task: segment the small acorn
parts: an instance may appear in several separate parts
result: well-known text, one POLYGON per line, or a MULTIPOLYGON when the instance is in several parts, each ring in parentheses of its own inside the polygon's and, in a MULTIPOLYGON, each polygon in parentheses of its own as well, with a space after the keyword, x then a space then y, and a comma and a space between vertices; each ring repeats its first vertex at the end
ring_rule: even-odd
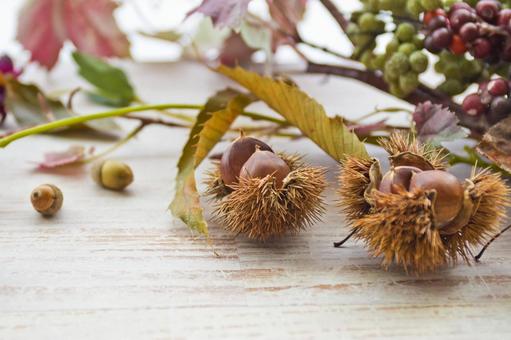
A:
POLYGON ((54 185, 50 184, 44 184, 37 187, 32 191, 31 196, 31 202, 35 210, 44 216, 52 216, 56 214, 61 208, 63 204, 63 195, 60 189, 54 185))
POLYGON ((241 169, 245 163, 252 155, 256 151, 256 147, 263 151, 268 151, 273 153, 273 149, 265 143, 255 138, 245 136, 242 130, 239 137, 230 144, 221 157, 220 166, 221 177, 225 185, 230 186, 237 183, 239 178, 241 169))
POLYGON ((100 160, 95 163, 92 168, 91 173, 93 179, 97 183, 107 189, 119 191, 123 190, 133 182, 133 173, 130 167, 126 164, 122 162, 111 160, 100 160))
MULTIPOLYGON (((339 194, 340 198, 339 204, 342 209, 351 228, 351 235, 364 242, 372 255, 383 259, 382 264, 386 269, 395 262, 406 270, 419 274, 435 270, 450 263, 455 264, 459 256, 469 262, 471 248, 485 243, 491 235, 496 234, 505 215, 506 209, 510 204, 509 195, 510 191, 498 173, 492 173, 487 169, 474 174, 462 182, 446 171, 445 150, 428 144, 421 143, 413 137, 404 133, 395 132, 380 144, 388 152, 391 170, 382 177, 378 160, 348 156, 341 166, 339 194)), ((349 237, 334 245, 341 246, 349 237)))
POLYGON ((257 149, 245 163, 242 168, 240 174, 240 178, 246 179, 251 178, 264 178, 267 176, 272 176, 276 181, 276 188, 282 188, 284 178, 290 173, 290 169, 287 163, 274 153, 269 151, 261 151, 258 146, 257 149))
POLYGON ((324 211, 324 206, 321 194, 326 186, 325 169, 305 165, 298 156, 292 156, 281 153, 276 154, 265 144, 254 138, 242 136, 224 153, 224 157, 236 156, 232 162, 228 162, 228 167, 219 164, 214 170, 209 172, 206 179, 207 189, 206 194, 216 201, 214 215, 224 229, 236 235, 242 234, 251 239, 264 241, 300 232, 319 220, 324 211), (232 178, 236 177, 236 181, 228 182, 224 181, 226 168, 232 178), (233 166, 237 167, 241 158, 246 161, 239 167, 239 171, 232 171, 233 166))

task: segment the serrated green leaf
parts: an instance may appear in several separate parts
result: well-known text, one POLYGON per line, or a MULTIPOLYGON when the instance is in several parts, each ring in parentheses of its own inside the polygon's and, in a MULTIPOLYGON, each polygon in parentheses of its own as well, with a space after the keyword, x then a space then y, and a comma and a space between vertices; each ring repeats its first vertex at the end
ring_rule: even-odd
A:
POLYGON ((216 144, 221 140, 222 136, 226 133, 233 122, 254 99, 233 89, 227 89, 217 93, 209 99, 204 108, 198 115, 195 123, 191 130, 187 142, 184 147, 178 163, 178 173, 176 179, 176 190, 174 198, 170 205, 170 209, 173 215, 179 218, 192 229, 206 235, 208 234, 208 229, 207 224, 203 216, 203 210, 200 204, 200 197, 196 187, 195 174, 195 169, 201 163, 216 144))
POLYGON ((346 154, 362 157, 368 157, 365 146, 356 135, 348 130, 340 117, 329 118, 322 105, 295 86, 290 85, 282 81, 262 76, 239 67, 231 68, 222 65, 217 68, 218 72, 228 77, 244 87, 274 110, 281 115, 291 124, 301 130, 303 134, 309 138, 334 159, 339 161, 345 158, 346 154))
POLYGON ((91 99, 101 99, 99 103, 120 106, 127 106, 136 99, 135 92, 124 71, 107 63, 101 59, 77 52, 73 52, 72 56, 79 68, 79 73, 83 78, 96 87, 95 96, 91 99))

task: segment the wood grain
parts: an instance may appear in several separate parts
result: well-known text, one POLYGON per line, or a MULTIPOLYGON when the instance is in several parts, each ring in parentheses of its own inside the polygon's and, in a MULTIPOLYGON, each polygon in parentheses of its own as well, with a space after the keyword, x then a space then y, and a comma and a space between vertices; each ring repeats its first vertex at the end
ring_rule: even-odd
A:
MULTIPOLYGON (((135 174, 135 184, 125 193, 106 191, 93 184, 86 169, 69 169, 61 171, 60 176, 33 171, 32 161, 40 159, 43 151, 62 149, 74 141, 60 138, 36 137, 16 142, 0 153, 0 339, 83 339, 87 338, 116 339, 233 339, 256 338, 279 339, 435 338, 442 339, 502 339, 511 337, 511 232, 496 241, 479 264, 464 264, 422 277, 407 276, 397 267, 384 272, 379 266, 380 260, 370 258, 361 243, 348 242, 346 248, 334 249, 331 243, 347 234, 342 218, 335 206, 335 163, 309 142, 303 141, 291 144, 277 139, 269 141, 277 149, 307 152, 310 161, 329 167, 332 182, 327 194, 328 212, 323 221, 307 232, 278 241, 260 244, 226 234, 217 224, 211 223, 211 244, 190 233, 182 223, 171 218, 167 206, 171 198, 175 166, 186 132, 157 127, 151 127, 114 156, 131 164, 135 174), (64 209, 55 218, 45 219, 34 213, 29 202, 29 192, 39 183, 53 182, 64 191, 64 209)), ((206 76, 192 96, 186 81, 195 68, 185 65, 178 73, 174 66, 149 65, 145 66, 129 66, 130 73, 150 101, 197 102, 221 86, 221 80, 214 75, 206 76), (149 94, 148 85, 151 79, 159 79, 159 87, 171 86, 155 76, 164 70, 175 76, 183 88, 174 86, 171 98, 161 92, 149 94)), ((331 112, 336 112, 334 89, 342 88, 352 92, 352 83, 337 80, 321 87, 315 78, 299 78, 302 86, 326 103, 331 112)), ((347 109, 361 112, 374 103, 359 103, 347 109)), ((101 147, 108 144, 84 139, 80 143, 101 147)), ((61 76, 55 74, 57 84, 61 76)))

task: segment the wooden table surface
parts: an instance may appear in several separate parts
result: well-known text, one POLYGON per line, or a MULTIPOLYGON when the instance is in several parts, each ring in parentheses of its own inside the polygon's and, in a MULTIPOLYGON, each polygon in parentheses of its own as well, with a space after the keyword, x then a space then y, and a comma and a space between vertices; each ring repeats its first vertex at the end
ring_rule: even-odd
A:
MULTIPOLYGON (((115 158, 129 162, 135 173, 135 183, 124 193, 106 191, 93 184, 86 169, 67 169, 55 174, 37 172, 33 162, 40 159, 44 151, 64 149, 77 140, 44 136, 30 138, 14 143, 0 153, 0 339, 196 339, 233 339, 256 338, 282 339, 375 338, 503 339, 511 337, 511 232, 504 236, 489 250, 481 263, 470 266, 464 264, 422 277, 407 276, 398 267, 386 272, 379 267, 380 260, 370 258, 361 243, 349 242, 344 249, 333 249, 332 242, 346 235, 347 230, 334 202, 336 164, 308 141, 292 142, 276 139, 269 140, 276 149, 306 152, 311 163, 329 166, 331 183, 327 191, 328 212, 323 221, 302 234, 266 244, 260 244, 227 234, 220 226, 211 223, 211 245, 190 232, 181 222, 172 218, 166 209, 172 195, 175 165, 188 132, 150 126, 134 141, 115 154, 115 158), (64 209, 53 219, 42 218, 31 209, 29 193, 37 185, 46 182, 55 183, 64 191, 64 209)), ((150 102, 202 103, 207 95, 225 86, 226 81, 195 64, 125 65, 142 98, 150 102)), ((302 87, 326 106, 328 112, 345 114, 353 117, 369 112, 374 106, 396 105, 395 101, 351 81, 299 76, 298 80, 302 87)), ((48 78, 35 78, 53 88, 81 84, 68 70, 60 69, 48 78)), ((81 144, 103 148, 108 143, 80 139, 81 144)), ((86 108, 85 98, 78 98, 78 104, 86 108)), ((371 152, 383 158, 381 151, 371 148, 371 152)), ((266 110, 261 104, 253 110, 266 110)), ((458 168, 461 174, 470 169, 458 168)))

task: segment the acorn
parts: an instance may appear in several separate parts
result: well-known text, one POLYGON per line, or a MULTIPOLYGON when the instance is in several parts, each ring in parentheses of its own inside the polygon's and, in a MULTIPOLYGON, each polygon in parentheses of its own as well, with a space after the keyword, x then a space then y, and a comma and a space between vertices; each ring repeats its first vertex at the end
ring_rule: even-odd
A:
POLYGON ((94 181, 105 188, 112 190, 120 191, 123 190, 132 183, 134 178, 133 173, 130 167, 126 164, 122 162, 111 160, 102 160, 95 162, 91 170, 91 174, 94 181))
MULTIPOLYGON (((241 166, 239 177, 236 182, 228 185, 223 181, 223 169, 220 163, 206 177, 207 190, 206 195, 216 201, 214 215, 221 226, 235 235, 242 234, 251 239, 263 241, 280 237, 289 234, 295 234, 307 228, 320 219, 325 210, 321 194, 326 186, 325 172, 323 168, 312 167, 304 164, 299 156, 292 156, 263 149, 257 139, 251 138, 254 151, 241 166)), ((230 153, 234 152, 231 147, 230 153)))
POLYGON ((44 216, 52 216, 56 214, 61 208, 63 204, 63 195, 60 189, 54 185, 50 184, 44 184, 40 185, 33 190, 31 194, 31 202, 35 210, 44 216))
POLYGON ((284 179, 291 171, 287 163, 272 152, 268 151, 261 151, 258 146, 257 149, 245 163, 241 169, 240 178, 246 179, 251 178, 257 178, 261 179, 271 175, 275 179, 277 188, 282 188, 284 179))
POLYGON ((339 194, 340 198, 339 204, 345 215, 353 236, 363 241, 373 256, 384 258, 382 264, 386 269, 393 263, 402 266, 405 271, 419 274, 436 270, 448 264, 456 264, 459 256, 468 262, 470 258, 470 248, 484 244, 492 235, 497 233, 506 211, 506 207, 510 206, 509 195, 510 190, 498 174, 492 173, 487 169, 479 172, 462 182, 446 171, 445 150, 428 144, 421 143, 412 136, 401 132, 397 132, 379 143, 389 154, 391 170, 382 177, 379 162, 375 159, 364 159, 352 156, 348 156, 341 166, 339 194))
POLYGON ((245 136, 244 132, 242 130, 239 137, 230 144, 221 157, 220 166, 221 177, 225 185, 230 186, 237 183, 239 178, 241 169, 245 163, 252 155, 256 151, 256 147, 263 151, 268 151, 273 153, 273 149, 265 143, 255 138, 245 136))

